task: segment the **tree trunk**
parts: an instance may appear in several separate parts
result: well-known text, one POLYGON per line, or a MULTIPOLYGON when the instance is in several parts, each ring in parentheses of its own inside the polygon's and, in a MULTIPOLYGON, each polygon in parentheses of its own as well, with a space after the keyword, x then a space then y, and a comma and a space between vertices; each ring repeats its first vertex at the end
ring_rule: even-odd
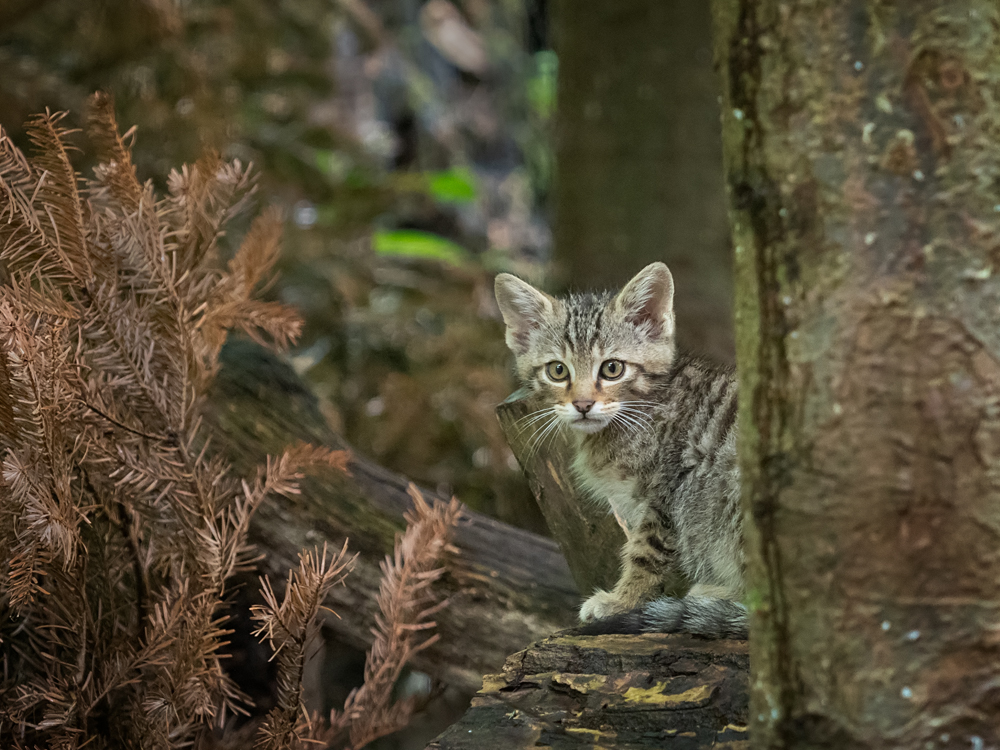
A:
POLYGON ((559 63, 554 209, 555 256, 566 283, 578 288, 608 288, 621 285, 643 266, 654 261, 666 261, 675 276, 680 344, 725 361, 733 360, 731 257, 723 188, 716 83, 711 66, 711 28, 708 4, 702 0, 558 0, 554 6, 554 37, 559 63))
MULTIPOLYGON (((452 685, 471 692, 481 687, 481 676, 498 668, 509 654, 576 621, 575 612, 580 599, 562 555, 554 542, 466 509, 455 533, 454 544, 458 548, 439 587, 451 603, 435 617, 442 640, 416 658, 414 666, 452 685)), ((392 551, 395 534, 404 528, 403 514, 412 503, 406 493, 407 481, 354 453, 349 464, 349 475, 332 472, 304 479, 299 497, 270 497, 254 515, 249 538, 263 556, 258 567, 277 584, 282 584, 302 548, 321 547, 324 542, 337 549, 349 538, 350 550, 360 555, 344 586, 335 588, 327 604, 338 614, 327 617, 325 623, 343 643, 363 649, 371 644, 382 557, 392 551)), ((223 366, 213 386, 211 416, 214 449, 231 459, 233 472, 243 475, 293 442, 303 441, 340 448, 346 447, 321 416, 316 401, 287 365, 254 345, 239 341, 228 344, 222 355, 223 366)), ((425 498, 436 494, 424 489, 425 498)))
POLYGON ((580 592, 587 598, 596 588, 613 588, 620 575, 620 552, 625 542, 624 532, 610 513, 595 502, 578 495, 570 469, 570 448, 564 436, 558 433, 546 443, 543 452, 533 450, 531 430, 525 430, 518 426, 528 413, 527 407, 516 393, 496 409, 505 438, 527 477, 532 491, 541 509, 550 532, 561 548, 580 592))
POLYGON ((714 0, 717 55, 724 80, 724 143, 736 257, 741 460, 746 501, 751 617, 751 738, 756 748, 989 748, 1000 742, 1000 280, 1000 54, 1000 8, 994 0, 936 0, 787 3, 779 0, 714 0))

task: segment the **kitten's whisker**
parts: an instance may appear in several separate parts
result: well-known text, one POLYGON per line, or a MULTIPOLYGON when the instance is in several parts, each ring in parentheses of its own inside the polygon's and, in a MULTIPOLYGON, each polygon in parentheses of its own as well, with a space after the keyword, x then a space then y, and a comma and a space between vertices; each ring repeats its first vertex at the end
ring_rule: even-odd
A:
POLYGON ((563 427, 563 422, 557 418, 552 421, 544 433, 539 441, 539 450, 547 440, 551 440, 559 431, 563 427))
POLYGON ((550 420, 532 434, 530 441, 525 453, 526 460, 532 458, 541 446, 546 436, 559 424, 558 415, 553 411, 550 416, 550 420))
POLYGON ((651 425, 637 420, 627 415, 621 415, 621 421, 631 426, 636 434, 649 431, 651 429, 651 425))
POLYGON ((622 414, 619 414, 619 423, 628 434, 631 437, 635 437, 643 431, 642 425, 638 424, 622 414))
POLYGON ((636 436, 636 432, 634 427, 623 419, 618 419, 617 417, 610 423, 620 429, 627 437, 632 438, 636 436))
POLYGON ((634 407, 632 408, 645 406, 654 408, 661 405, 656 402, 641 400, 627 400, 618 402, 620 405, 625 406, 634 407))
POLYGON ((634 413, 625 409, 619 409, 615 416, 623 426, 627 426, 628 433, 630 437, 635 437, 642 433, 647 431, 653 426, 653 422, 646 415, 639 413, 634 413))
POLYGON ((547 406, 529 413, 523 416, 514 422, 512 426, 515 428, 519 428, 519 432, 543 418, 552 412, 552 407, 547 406))
POLYGON ((516 420, 513 424, 517 425, 538 415, 546 413, 550 411, 552 407, 550 406, 544 406, 539 409, 529 412, 516 420))
POLYGON ((644 400, 624 400, 619 402, 619 403, 632 406, 647 406, 654 407, 661 406, 659 402, 644 400))
POLYGON ((531 438, 526 447, 525 454, 526 459, 532 458, 548 426, 547 424, 545 427, 532 434, 531 438))
POLYGON ((551 441, 555 435, 559 433, 565 424, 560 418, 554 419, 540 439, 538 448, 540 449, 547 441, 551 441))
POLYGON ((638 415, 651 420, 653 418, 651 414, 643 410, 627 404, 619 406, 620 410, 633 414, 638 415))
POLYGON ((654 420, 648 415, 642 412, 631 409, 627 407, 622 407, 617 411, 616 416, 620 415, 624 419, 628 420, 647 429, 653 426, 654 420))
POLYGON ((656 421, 652 415, 647 412, 634 407, 625 405, 625 406, 619 405, 619 413, 625 414, 636 419, 640 420, 650 426, 652 426, 656 421))
POLYGON ((611 424, 616 425, 623 429, 631 436, 635 434, 635 429, 633 421, 623 410, 619 409, 612 417, 611 424))
MULTIPOLYGON (((514 436, 520 437, 523 432, 533 426, 537 431, 543 427, 539 423, 547 417, 555 416, 555 412, 550 408, 545 408, 527 415, 532 418, 519 427, 517 427, 517 422, 513 423, 517 431, 514 436)), ((517 421, 522 421, 523 418, 517 421)))
POLYGON ((541 436, 532 453, 532 455, 539 455, 542 451, 542 449, 546 442, 554 435, 558 428, 554 422, 541 436))
POLYGON ((516 436, 520 436, 527 429, 534 427, 538 430, 540 428, 538 424, 547 417, 552 415, 548 414, 542 414, 537 416, 529 422, 517 429, 516 436))

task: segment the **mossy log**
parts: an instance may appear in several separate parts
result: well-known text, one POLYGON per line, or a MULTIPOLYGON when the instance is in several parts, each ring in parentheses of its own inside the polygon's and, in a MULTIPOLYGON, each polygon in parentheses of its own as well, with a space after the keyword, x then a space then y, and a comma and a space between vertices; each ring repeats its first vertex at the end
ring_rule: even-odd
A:
MULTIPOLYGON (((454 686, 473 692, 480 686, 482 674, 496 670, 508 654, 573 623, 580 598, 562 555, 553 541, 467 510, 462 517, 453 542, 460 552, 451 559, 441 586, 450 603, 437 617, 440 642, 417 657, 414 666, 454 686)), ((271 498, 255 513, 249 538, 263 556, 258 566, 277 583, 283 582, 301 550, 327 544, 338 549, 348 537, 351 550, 360 554, 344 586, 336 588, 327 603, 337 614, 324 622, 341 642, 364 649, 371 643, 381 559, 392 550, 395 534, 404 527, 403 514, 410 505, 406 480, 353 453, 346 474, 332 471, 304 480, 300 496, 271 498)), ((314 397, 286 363, 254 345, 237 341, 224 348, 221 368, 209 400, 214 449, 230 458, 233 472, 246 475, 266 458, 298 440, 339 448, 349 447, 329 428, 314 397)), ((428 498, 436 493, 423 489, 428 498)))
POLYGON ((556 635, 508 657, 501 673, 488 675, 465 716, 431 743, 426 750, 516 750, 541 747, 562 750, 577 748, 614 748, 620 750, 647 748, 723 749, 747 749, 748 654, 746 641, 706 641, 683 635, 602 636, 590 637, 569 633, 556 635))

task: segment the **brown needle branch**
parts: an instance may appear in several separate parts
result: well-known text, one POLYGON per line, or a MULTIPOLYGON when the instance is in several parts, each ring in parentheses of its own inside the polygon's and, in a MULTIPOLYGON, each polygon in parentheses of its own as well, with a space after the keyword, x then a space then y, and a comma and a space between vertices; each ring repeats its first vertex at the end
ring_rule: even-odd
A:
POLYGON ((298 569, 290 571, 283 598, 280 603, 268 579, 261 578, 261 590, 265 604, 252 606, 252 617, 259 625, 254 634, 270 644, 274 652, 272 659, 278 659, 278 701, 259 728, 254 747, 263 750, 281 750, 294 747, 299 743, 299 730, 302 714, 302 679, 309 643, 320 631, 317 616, 329 591, 346 577, 354 563, 354 556, 347 558, 347 541, 340 552, 330 560, 325 544, 321 553, 306 551, 300 552, 298 569))
POLYGON ((405 533, 397 536, 393 553, 382 562, 382 579, 377 600, 380 612, 376 616, 375 639, 366 660, 364 685, 350 694, 343 709, 350 723, 350 748, 358 750, 377 738, 398 730, 406 725, 415 706, 412 698, 392 702, 392 691, 406 663, 416 654, 434 644, 440 636, 429 633, 436 625, 433 616, 447 605, 447 600, 438 600, 432 586, 446 571, 441 565, 446 554, 456 552, 450 543, 462 506, 454 497, 449 503, 436 501, 430 506, 412 483, 407 489, 415 505, 406 515, 408 525, 405 533))

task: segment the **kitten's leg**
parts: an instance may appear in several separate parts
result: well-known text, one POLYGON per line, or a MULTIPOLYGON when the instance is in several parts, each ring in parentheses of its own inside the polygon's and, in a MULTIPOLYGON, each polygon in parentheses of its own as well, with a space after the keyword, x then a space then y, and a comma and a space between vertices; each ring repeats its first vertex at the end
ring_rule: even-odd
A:
POLYGON ((639 528, 629 536, 622 550, 622 574, 613 591, 598 590, 581 606, 580 617, 582 622, 604 618, 630 610, 660 595, 665 582, 675 575, 677 556, 673 529, 662 522, 655 512, 648 512, 639 528))

